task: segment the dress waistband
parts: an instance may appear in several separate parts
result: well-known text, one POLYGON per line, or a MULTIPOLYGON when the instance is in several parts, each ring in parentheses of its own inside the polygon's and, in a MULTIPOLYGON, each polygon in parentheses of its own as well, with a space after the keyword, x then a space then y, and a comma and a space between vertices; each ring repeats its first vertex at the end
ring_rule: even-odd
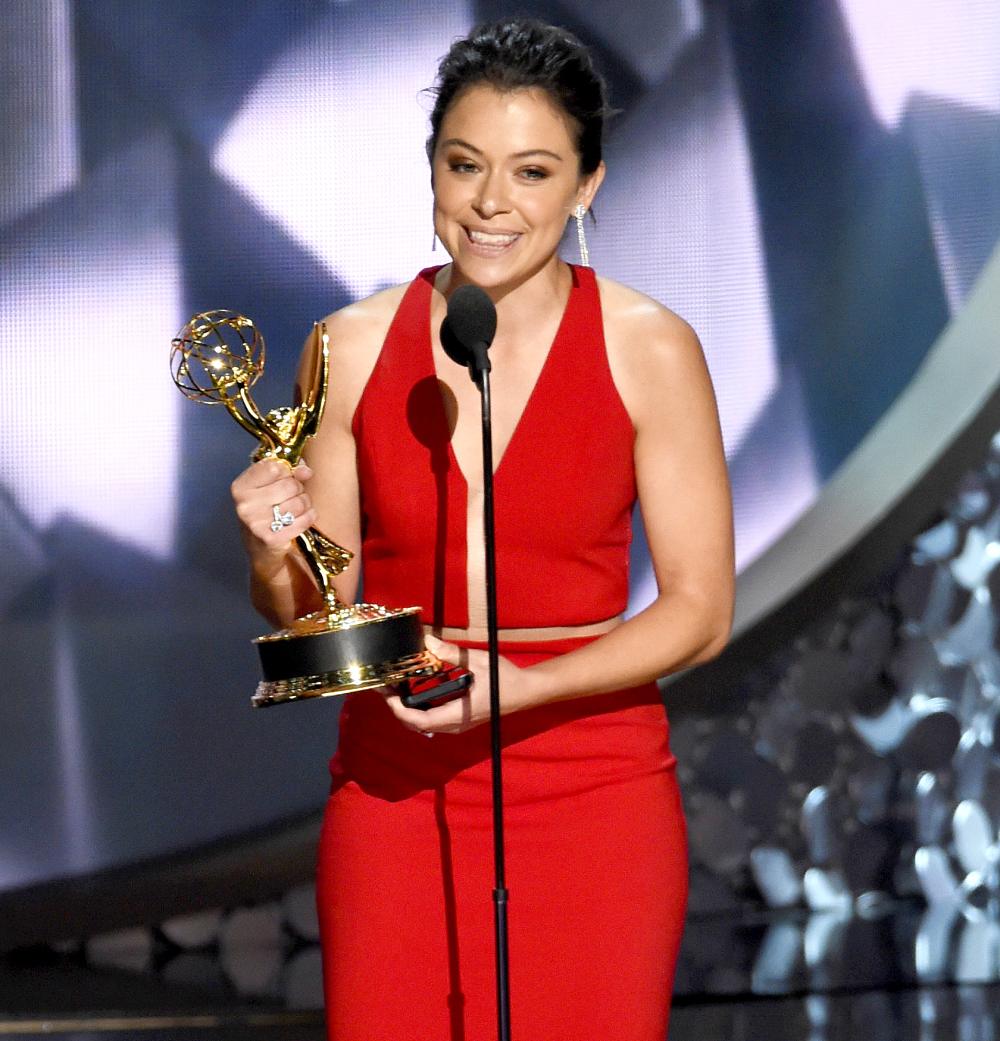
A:
MULTIPOLYGON (((529 644, 534 642, 543 643, 601 636, 618 626, 624 620, 621 614, 602 621, 580 625, 527 628, 508 628, 498 630, 498 638, 501 643, 529 644)), ((484 628, 425 627, 426 632, 443 640, 454 643, 485 644, 489 638, 484 628)))

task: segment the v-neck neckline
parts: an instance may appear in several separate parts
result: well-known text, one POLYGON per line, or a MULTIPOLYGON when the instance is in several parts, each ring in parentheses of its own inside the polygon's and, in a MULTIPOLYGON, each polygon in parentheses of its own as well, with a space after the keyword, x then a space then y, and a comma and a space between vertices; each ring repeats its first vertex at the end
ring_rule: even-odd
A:
MULTIPOLYGON (((557 328, 524 406, 500 458, 494 461, 493 480, 496 481, 506 460, 510 455, 536 398, 539 393, 539 388, 547 378, 556 349, 560 344, 579 286, 578 276, 574 266, 569 264, 571 276, 570 290, 557 328)), ((448 413, 441 386, 447 386, 439 377, 436 366, 431 323, 431 309, 428 305, 427 328, 427 349, 430 372, 437 385, 437 405, 445 429, 449 428, 448 413)), ((449 460, 466 489, 471 486, 454 450, 453 435, 448 437, 447 448, 449 460)), ((429 303, 433 300, 437 271, 433 271, 429 280, 431 291, 429 303)))

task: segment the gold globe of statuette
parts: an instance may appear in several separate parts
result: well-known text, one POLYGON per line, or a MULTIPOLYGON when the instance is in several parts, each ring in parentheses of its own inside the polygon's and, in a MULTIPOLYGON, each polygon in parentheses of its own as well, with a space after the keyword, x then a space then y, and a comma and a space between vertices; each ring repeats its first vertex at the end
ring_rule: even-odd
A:
POLYGON ((265 360, 265 340, 251 319, 230 310, 215 310, 197 314, 185 325, 172 342, 171 366, 174 382, 184 395, 192 400, 213 404, 222 404, 238 395, 243 388, 249 389, 262 374, 265 360))
MULTIPOLYGON (((418 607, 395 610, 372 604, 345 604, 338 599, 331 579, 346 569, 354 554, 311 527, 295 539, 323 597, 324 608, 296 619, 288 628, 256 639, 264 677, 251 701, 257 707, 307 698, 335 695, 402 682, 409 678, 433 674, 443 668, 439 659, 425 649, 418 607)), ((252 319, 228 309, 197 313, 178 333, 171 344, 171 372, 174 383, 187 398, 200 403, 224 405, 232 417, 260 442, 253 458, 279 458, 293 468, 299 462, 306 443, 317 431, 326 400, 329 376, 329 342, 325 326, 314 325, 311 376, 305 399, 296 405, 261 412, 248 391, 264 371, 265 341, 252 319)))

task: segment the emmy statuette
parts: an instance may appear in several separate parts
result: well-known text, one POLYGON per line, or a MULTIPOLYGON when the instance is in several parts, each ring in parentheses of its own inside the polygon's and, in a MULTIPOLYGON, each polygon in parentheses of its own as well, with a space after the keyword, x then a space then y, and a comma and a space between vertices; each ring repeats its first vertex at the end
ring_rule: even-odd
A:
MULTIPOLYGON (((296 619, 288 628, 256 638, 263 677, 251 701, 255 707, 411 682, 432 687, 448 667, 425 648, 418 606, 395 610, 372 604, 345 604, 338 599, 331 580, 348 566, 353 554, 312 527, 297 537, 296 543, 316 582, 323 599, 322 609, 296 619)), ((318 429, 326 399, 329 375, 329 341, 325 326, 314 325, 313 369, 303 402, 261 413, 249 391, 264 370, 265 342, 251 318, 223 309, 196 314, 172 340, 171 371, 174 382, 184 395, 195 402, 224 405, 231 416, 260 442, 253 459, 274 458, 297 466, 307 441, 318 429)), ((276 509, 272 529, 277 530, 292 520, 276 509)))

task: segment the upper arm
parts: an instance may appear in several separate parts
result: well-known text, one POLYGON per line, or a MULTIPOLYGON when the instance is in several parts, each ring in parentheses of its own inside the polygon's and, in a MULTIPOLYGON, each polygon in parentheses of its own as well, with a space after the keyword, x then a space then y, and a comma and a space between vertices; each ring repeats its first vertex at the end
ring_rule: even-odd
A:
MULTIPOLYGON (((339 597, 347 602, 354 602, 360 574, 361 533, 361 509, 356 450, 352 427, 354 413, 375 364, 398 301, 399 290, 389 290, 330 315, 325 321, 330 353, 330 371, 327 398, 319 428, 306 447, 303 457, 313 471, 307 490, 317 514, 316 527, 325 535, 354 554, 351 564, 334 582, 339 597)), ((309 335, 299 365, 298 387, 301 395, 307 388, 303 386, 313 369, 314 352, 318 347, 318 336, 309 335)))
POLYGON ((639 499, 660 596, 679 590, 704 606, 712 625, 727 634, 731 624, 734 587, 734 542, 731 497, 720 424, 713 387, 699 339, 687 323, 652 300, 622 287, 612 288, 606 316, 608 354, 615 383, 636 429, 635 464, 639 499))

